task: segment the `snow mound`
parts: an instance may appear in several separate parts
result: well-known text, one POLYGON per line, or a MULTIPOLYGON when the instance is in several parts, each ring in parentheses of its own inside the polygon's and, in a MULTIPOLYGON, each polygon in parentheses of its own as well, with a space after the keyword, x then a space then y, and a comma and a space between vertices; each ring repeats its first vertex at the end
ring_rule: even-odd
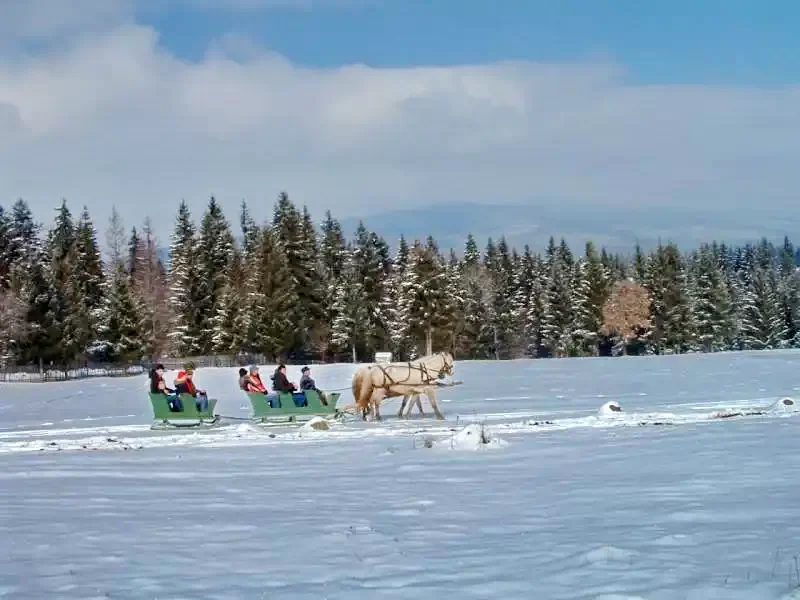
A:
POLYGON ((793 413, 798 411, 798 405, 792 398, 786 397, 775 402, 770 408, 770 413, 776 413, 780 414, 785 413, 793 413))
POLYGON ((457 450, 481 450, 485 448, 498 448, 507 445, 506 441, 492 435, 487 428, 479 424, 471 424, 466 426, 451 437, 445 440, 439 441, 436 445, 443 446, 457 450))
POLYGON ((632 562, 632 560, 637 554, 637 552, 612 546, 603 546, 587 552, 584 556, 584 559, 587 564, 592 564, 610 562, 632 562))
POLYGON ((617 417, 622 413, 622 409, 619 403, 615 401, 609 401, 601 406, 598 412, 598 415, 605 418, 610 417, 617 417))
POLYGON ((301 429, 308 430, 314 430, 321 431, 330 429, 329 423, 325 419, 318 416, 315 416, 303 425, 301 429))

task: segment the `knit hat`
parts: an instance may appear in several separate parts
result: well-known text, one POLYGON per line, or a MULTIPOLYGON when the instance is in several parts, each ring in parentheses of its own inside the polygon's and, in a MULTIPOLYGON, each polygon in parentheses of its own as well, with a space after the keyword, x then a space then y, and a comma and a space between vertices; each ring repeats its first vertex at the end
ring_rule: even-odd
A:
POLYGON ((303 366, 301 370, 301 373, 304 373, 311 370, 310 369, 308 366, 303 366))

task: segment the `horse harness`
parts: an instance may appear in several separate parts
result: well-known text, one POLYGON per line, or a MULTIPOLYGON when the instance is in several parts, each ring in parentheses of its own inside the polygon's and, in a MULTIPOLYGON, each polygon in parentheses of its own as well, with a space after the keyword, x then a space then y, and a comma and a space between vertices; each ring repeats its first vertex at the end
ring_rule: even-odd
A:
MULTIPOLYGON (((409 370, 406 379, 399 381, 394 380, 383 365, 379 364, 375 365, 383 374, 385 379, 389 381, 388 385, 384 386, 386 390, 395 385, 400 385, 408 382, 411 377, 412 370, 417 370, 423 375, 423 381, 420 385, 429 385, 439 379, 439 375, 433 376, 425 364, 414 364, 410 361, 406 363, 409 370)), ((448 364, 444 360, 440 373, 445 370, 448 364)))

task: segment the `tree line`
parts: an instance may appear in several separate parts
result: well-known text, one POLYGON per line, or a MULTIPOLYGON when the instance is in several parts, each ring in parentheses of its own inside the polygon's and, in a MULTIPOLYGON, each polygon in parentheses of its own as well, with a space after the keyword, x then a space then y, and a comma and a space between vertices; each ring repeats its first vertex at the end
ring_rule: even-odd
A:
POLYGON ((439 350, 449 350, 459 359, 498 359, 687 352, 800 346, 800 276, 797 271, 798 254, 787 237, 780 248, 767 241, 733 247, 714 242, 685 253, 669 242, 645 253, 637 244, 630 257, 598 250, 590 240, 577 256, 562 237, 558 244, 553 237, 543 253, 510 248, 505 239, 489 240, 481 250, 471 234, 461 252, 442 253, 433 237, 410 241, 401 236, 395 249, 362 222, 350 237, 328 210, 318 228, 306 207, 300 208, 281 192, 269 221, 257 225, 245 201, 240 208, 236 233, 213 196, 197 224, 184 201, 179 206, 169 248, 169 261, 162 262, 150 219, 128 232, 114 209, 106 231, 106 257, 102 257, 96 230, 85 206, 76 219, 64 200, 46 232, 23 199, 0 211, 0 358, 5 365, 130 361, 175 356, 260 354, 275 360, 371 360, 376 351, 391 351, 398 361, 439 350))

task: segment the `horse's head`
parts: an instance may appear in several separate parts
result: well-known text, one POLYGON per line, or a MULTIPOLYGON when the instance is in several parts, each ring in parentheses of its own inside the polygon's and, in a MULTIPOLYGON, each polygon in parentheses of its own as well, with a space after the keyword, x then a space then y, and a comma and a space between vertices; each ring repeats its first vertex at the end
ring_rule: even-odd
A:
POLYGON ((440 368, 438 377, 440 380, 445 378, 447 376, 453 376, 454 372, 454 360, 451 354, 447 352, 443 352, 438 354, 442 362, 442 367, 440 368))

